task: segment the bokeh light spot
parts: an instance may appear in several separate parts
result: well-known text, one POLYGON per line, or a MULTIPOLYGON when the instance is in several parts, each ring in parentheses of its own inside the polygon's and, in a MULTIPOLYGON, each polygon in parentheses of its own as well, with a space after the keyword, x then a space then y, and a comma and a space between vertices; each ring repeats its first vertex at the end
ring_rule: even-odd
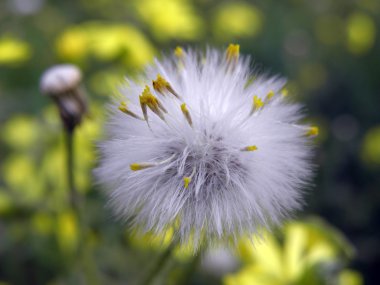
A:
POLYGON ((155 37, 159 40, 164 41, 172 38, 186 40, 190 40, 198 38, 202 32, 203 23, 188 0, 137 0, 135 3, 136 10, 141 18, 150 28, 155 37))
POLYGON ((92 57, 96 58, 100 61, 110 61, 118 58, 128 66, 135 68, 140 68, 152 59, 154 54, 154 49, 150 43, 141 32, 132 26, 128 25, 121 25, 98 22, 88 22, 80 25, 69 27, 58 38, 56 44, 56 49, 59 56, 63 59, 70 61, 75 61, 80 62, 92 57))
POLYGON ((27 42, 9 36, 4 37, 0 38, 0 65, 8 65, 21 63, 26 61, 30 58, 31 54, 31 48, 27 42))
POLYGON ((263 22, 263 15, 259 9, 254 6, 254 5, 242 2, 233 2, 220 5, 217 9, 213 21, 213 31, 216 36, 217 37, 222 40, 230 40, 235 38, 248 37, 252 37, 257 36, 260 32, 262 28, 263 22))
POLYGON ((25 149, 35 143, 38 137, 38 125, 35 118, 24 115, 17 115, 8 120, 4 127, 2 129, 2 139, 9 147, 20 150, 25 149))
POLYGON ((362 144, 361 156, 365 163, 366 163, 373 166, 375 165, 379 166, 380 164, 380 126, 377 126, 367 131, 362 144))
POLYGON ((350 52, 358 55, 368 53, 374 45, 376 34, 376 27, 373 19, 369 16, 363 13, 354 13, 349 17, 347 25, 347 47, 350 52))

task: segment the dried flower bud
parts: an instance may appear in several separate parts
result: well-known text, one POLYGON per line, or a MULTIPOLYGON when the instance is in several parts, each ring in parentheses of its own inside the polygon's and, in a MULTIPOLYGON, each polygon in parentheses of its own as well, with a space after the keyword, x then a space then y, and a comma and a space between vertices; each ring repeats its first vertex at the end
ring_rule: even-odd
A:
POLYGON ((60 64, 62 65, 57 65, 50 68, 45 71, 41 78, 40 87, 41 92, 51 97, 57 104, 63 123, 68 131, 72 131, 81 121, 83 116, 87 110, 87 105, 85 96, 83 92, 80 88, 80 84, 82 77, 81 71, 74 65, 68 64, 60 64))

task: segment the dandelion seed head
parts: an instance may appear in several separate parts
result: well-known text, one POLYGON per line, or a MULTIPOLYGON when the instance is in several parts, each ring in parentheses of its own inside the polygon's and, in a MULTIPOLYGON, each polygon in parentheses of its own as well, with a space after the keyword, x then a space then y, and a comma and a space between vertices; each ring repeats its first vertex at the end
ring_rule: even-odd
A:
POLYGON ((239 55, 239 45, 230 45, 225 53, 212 49, 202 52, 177 48, 172 56, 165 57, 148 66, 142 76, 136 81, 128 81, 122 89, 124 99, 111 105, 110 119, 107 125, 107 138, 100 145, 101 160, 96 172, 99 182, 103 184, 110 199, 110 205, 118 216, 129 221, 131 226, 146 232, 161 233, 174 226, 175 236, 183 242, 192 241, 197 245, 202 237, 210 241, 233 240, 242 235, 256 233, 263 227, 267 228, 280 223, 302 205, 303 190, 312 176, 311 158, 312 154, 311 137, 317 134, 317 129, 299 123, 303 119, 302 106, 288 101, 284 78, 256 74, 251 71, 249 58, 239 55))

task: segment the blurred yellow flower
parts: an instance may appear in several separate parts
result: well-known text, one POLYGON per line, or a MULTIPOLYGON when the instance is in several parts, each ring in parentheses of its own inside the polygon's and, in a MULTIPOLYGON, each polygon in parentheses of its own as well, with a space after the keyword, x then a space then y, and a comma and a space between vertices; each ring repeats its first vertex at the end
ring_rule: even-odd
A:
POLYGON ((338 285, 360 285, 364 283, 362 276, 357 272, 350 270, 344 270, 340 273, 339 278, 339 280, 338 285))
MULTIPOLYGON (((42 115, 40 119, 25 115, 16 115, 8 120, 1 129, 3 135, 1 140, 13 151, 6 156, 1 168, 1 178, 4 182, 9 194, 0 196, 0 212, 5 212, 9 207, 15 204, 31 207, 40 205, 42 200, 47 207, 57 210, 66 209, 68 200, 67 193, 66 170, 65 166, 66 162, 64 139, 58 113, 54 105, 42 110, 42 115)), ((94 142, 101 134, 101 127, 103 118, 101 108, 95 105, 90 105, 90 118, 86 118, 76 131, 75 144, 76 159, 75 166, 77 189, 82 193, 89 190, 91 185, 91 173, 95 159, 95 147, 94 142)), ((39 225, 42 223, 35 222, 39 225)))
POLYGON ((77 61, 85 57, 88 49, 88 41, 87 36, 83 29, 79 27, 68 28, 63 34, 61 34, 56 43, 57 54, 65 59, 70 60, 77 61))
POLYGON ((58 55, 65 60, 74 61, 82 61, 92 56, 102 61, 110 61, 119 58, 124 63, 133 68, 140 68, 152 59, 154 54, 154 48, 140 31, 130 25, 113 24, 102 22, 87 22, 79 25, 70 27, 59 36, 56 42, 56 47, 58 55))
POLYGON ((69 211, 63 212, 58 215, 56 223, 57 229, 56 231, 58 244, 63 252, 69 253, 73 253, 76 249, 78 245, 79 238, 78 233, 78 229, 77 220, 75 214, 69 211))
POLYGON ((259 34, 262 28, 263 24, 264 17, 260 10, 254 6, 254 5, 242 2, 229 2, 220 5, 216 10, 213 21, 213 31, 217 38, 226 41, 241 37, 253 37, 259 34))
POLYGON ((31 49, 30 45, 26 42, 10 36, 5 36, 0 39, 0 65, 14 64, 21 63, 28 60, 31 55, 31 49))
POLYGON ((27 154, 18 153, 10 156, 8 158, 3 164, 2 171, 2 175, 5 183, 10 190, 13 194, 13 196, 20 204, 27 205, 33 204, 39 202, 44 192, 44 188, 41 182, 40 176, 37 171, 36 167, 31 156, 27 154))
POLYGON ((361 156, 364 161, 365 162, 369 165, 380 165, 380 126, 376 126, 368 130, 366 134, 362 143, 361 152, 361 156))
POLYGON ((341 234, 320 220, 314 219, 309 222, 292 222, 286 225, 283 230, 283 236, 279 237, 265 231, 261 238, 255 237, 243 240, 239 244, 238 251, 245 265, 242 270, 234 274, 227 275, 224 279, 224 285, 245 285, 302 284, 315 284, 313 283, 305 283, 305 278, 320 278, 316 275, 321 274, 321 279, 325 273, 317 271, 313 272, 319 265, 337 263, 353 257, 353 250, 351 246, 344 238, 341 234))
POLYGON ((186 40, 193 40, 199 38, 203 32, 203 23, 201 19, 197 14, 194 8, 188 0, 135 0, 134 3, 137 12, 141 18, 150 28, 155 37, 159 40, 177 39, 186 40))
POLYGON ((15 115, 9 120, 7 122, 1 130, 2 134, 2 140, 10 147, 14 149, 21 150, 25 149, 29 147, 35 143, 38 137, 38 123, 34 117, 23 115, 15 115))
POLYGON ((349 17, 346 29, 347 35, 347 47, 350 52, 357 55, 364 54, 370 51, 374 44, 376 35, 376 26, 374 20, 370 16, 360 12, 356 12, 349 17))

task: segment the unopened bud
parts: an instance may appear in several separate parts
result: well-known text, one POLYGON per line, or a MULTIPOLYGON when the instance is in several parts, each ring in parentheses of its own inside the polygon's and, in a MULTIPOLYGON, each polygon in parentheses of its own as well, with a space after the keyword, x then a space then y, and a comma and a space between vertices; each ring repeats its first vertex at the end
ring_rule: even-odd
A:
POLYGON ((40 89, 42 93, 52 98, 57 104, 63 123, 68 131, 72 131, 81 121, 83 116, 87 110, 87 104, 85 96, 80 87, 82 76, 81 71, 75 65, 67 64, 62 64, 51 67, 44 72, 41 78, 40 85, 40 89))

